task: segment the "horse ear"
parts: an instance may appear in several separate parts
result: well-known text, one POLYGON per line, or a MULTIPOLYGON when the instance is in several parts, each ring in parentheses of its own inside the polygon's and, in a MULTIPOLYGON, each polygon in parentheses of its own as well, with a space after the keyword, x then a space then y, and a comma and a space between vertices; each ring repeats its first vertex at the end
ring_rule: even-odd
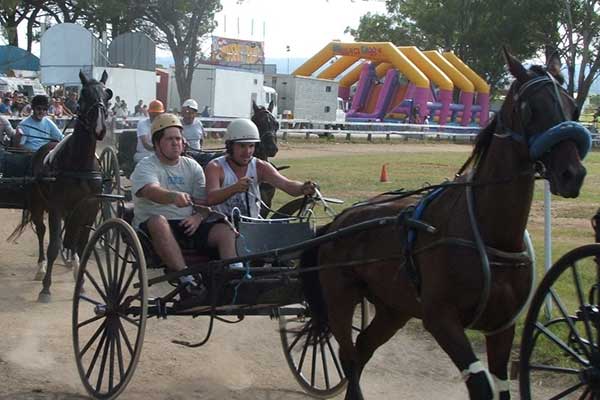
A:
POLYGON ((255 101, 253 99, 252 103, 253 109, 253 113, 256 114, 258 113, 259 109, 255 101))
POLYGON ((523 66, 520 61, 511 54, 505 46, 503 46, 503 50, 509 71, 519 82, 523 83, 529 79, 529 75, 527 74, 527 70, 523 66))
POLYGON ((102 75, 100 81, 102 84, 106 84, 106 83, 108 76, 107 72, 108 71, 104 70, 102 75))
POLYGON ((271 100, 268 106, 268 111, 271 112, 273 111, 274 107, 274 102, 275 101, 271 100))
POLYGON ((82 84, 82 85, 86 85, 88 81, 87 77, 85 75, 82 70, 80 70, 79 75, 80 80, 82 84))

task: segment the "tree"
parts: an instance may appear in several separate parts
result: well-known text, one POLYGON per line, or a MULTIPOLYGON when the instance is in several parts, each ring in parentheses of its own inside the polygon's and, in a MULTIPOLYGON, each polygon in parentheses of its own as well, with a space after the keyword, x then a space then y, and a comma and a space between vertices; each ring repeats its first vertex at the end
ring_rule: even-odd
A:
POLYGON ((554 9, 546 4, 554 0, 447 0, 442 2, 434 0, 387 0, 387 15, 366 15, 362 17, 358 28, 348 30, 359 41, 380 40, 391 40, 397 45, 414 45, 424 49, 436 49, 455 52, 463 61, 485 77, 493 89, 503 85, 506 78, 504 61, 501 49, 505 44, 516 57, 523 59, 531 58, 547 39, 543 28, 548 22, 547 14, 551 15, 558 6, 554 3, 554 9), (539 9, 545 9, 545 13, 539 13, 539 9), (544 8, 540 8, 540 3, 544 3, 544 8))
POLYGON ((215 14, 221 10, 220 0, 167 0, 161 1, 153 0, 148 3, 143 19, 148 23, 142 29, 160 46, 167 47, 172 53, 175 65, 175 77, 179 96, 182 101, 190 97, 193 74, 199 58, 200 42, 201 37, 213 31, 216 26, 215 14))
POLYGON ((589 93, 590 88, 593 83, 600 75, 600 0, 555 0, 559 7, 559 12, 556 17, 556 21, 552 33, 553 37, 558 37, 557 46, 559 52, 566 63, 568 78, 567 90, 572 96, 577 92, 576 99, 578 106, 582 107, 589 93), (579 64, 579 68, 575 67, 579 64))
POLYGON ((14 0, 0 0, 0 23, 3 29, 3 33, 9 45, 18 47, 19 43, 17 31, 17 27, 22 21, 26 19, 27 14, 30 10, 30 5, 25 2, 14 0))

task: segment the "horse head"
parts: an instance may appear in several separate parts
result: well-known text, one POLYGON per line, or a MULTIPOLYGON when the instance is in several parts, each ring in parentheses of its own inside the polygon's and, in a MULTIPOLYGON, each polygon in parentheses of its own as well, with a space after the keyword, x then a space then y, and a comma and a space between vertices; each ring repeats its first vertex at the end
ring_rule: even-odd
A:
POLYGON ((591 136, 588 130, 578 123, 579 111, 574 99, 557 82, 556 74, 544 67, 534 66, 527 69, 504 48, 509 71, 515 79, 508 92, 497 122, 499 128, 521 144, 520 149, 523 160, 541 165, 544 177, 549 180, 551 193, 570 198, 578 197, 586 172, 582 162, 591 146, 591 136))
POLYGON ((107 71, 104 71, 100 80, 88 79, 81 70, 79 75, 82 86, 78 102, 79 106, 78 113, 78 119, 91 130, 93 129, 96 139, 101 141, 106 133, 106 125, 108 102, 112 97, 113 94, 111 90, 104 87, 108 77, 107 71))
POLYGON ((278 151, 276 133, 279 128, 279 124, 276 118, 272 113, 273 107, 273 102, 270 103, 268 108, 261 106, 257 106, 255 102, 253 102, 253 113, 252 120, 256 125, 259 131, 261 140, 260 145, 257 150, 257 157, 265 160, 269 157, 274 157, 278 151))

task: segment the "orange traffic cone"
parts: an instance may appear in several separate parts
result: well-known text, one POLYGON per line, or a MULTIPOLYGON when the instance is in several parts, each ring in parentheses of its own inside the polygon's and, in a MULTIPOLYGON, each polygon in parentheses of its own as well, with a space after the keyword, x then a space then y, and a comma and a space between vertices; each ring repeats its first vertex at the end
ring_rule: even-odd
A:
POLYGON ((387 168, 388 163, 384 164, 383 163, 380 175, 380 182, 388 182, 389 180, 387 168))

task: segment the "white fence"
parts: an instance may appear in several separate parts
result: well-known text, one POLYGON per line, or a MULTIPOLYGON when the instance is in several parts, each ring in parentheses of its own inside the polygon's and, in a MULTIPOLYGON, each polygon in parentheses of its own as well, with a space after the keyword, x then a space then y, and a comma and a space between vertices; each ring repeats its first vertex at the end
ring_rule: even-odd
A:
MULTIPOLYGON (((308 139, 312 136, 341 138, 349 141, 353 139, 380 140, 406 140, 411 139, 428 140, 473 141, 480 129, 479 127, 468 127, 449 125, 442 126, 436 125, 370 122, 352 122, 338 123, 330 121, 316 121, 297 119, 298 120, 279 119, 280 127, 277 136, 285 141, 289 137, 303 137, 308 139)), ((115 141, 119 133, 124 130, 136 129, 138 121, 144 117, 111 118, 111 129, 107 136, 115 141)), ((222 136, 232 118, 200 118, 205 127, 206 132, 208 136, 222 136)), ((600 136, 598 132, 599 124, 584 124, 592 133, 592 142, 594 147, 600 146, 600 136)), ((68 118, 55 119, 58 126, 62 129, 66 127, 69 122, 68 118)), ((12 124, 16 126, 20 118, 11 118, 12 124)))

